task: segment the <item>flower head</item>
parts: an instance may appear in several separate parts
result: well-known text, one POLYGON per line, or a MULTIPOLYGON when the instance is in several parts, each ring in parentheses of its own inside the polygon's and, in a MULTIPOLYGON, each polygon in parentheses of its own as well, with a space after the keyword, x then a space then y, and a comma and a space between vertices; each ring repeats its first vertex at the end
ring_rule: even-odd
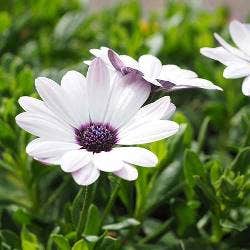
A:
POLYGON ((151 151, 134 145, 148 143, 166 138, 177 133, 179 127, 177 123, 167 120, 175 111, 175 107, 170 101, 170 97, 163 97, 153 103, 143 106, 149 95, 151 88, 150 84, 145 84, 137 74, 133 72, 124 76, 118 72, 110 72, 103 61, 98 58, 91 63, 86 78, 81 74, 75 71, 69 71, 63 77, 60 85, 50 79, 43 77, 36 78, 36 88, 42 100, 29 97, 21 97, 18 101, 25 111, 16 117, 17 124, 25 130, 38 137, 29 143, 26 149, 27 153, 35 159, 48 164, 55 164, 60 165, 63 171, 71 173, 75 181, 81 185, 88 185, 94 182, 100 176, 100 171, 111 172, 120 177, 127 180, 135 180, 139 174, 133 165, 152 167, 157 164, 157 158, 151 151))
POLYGON ((219 42, 221 46, 214 48, 201 48, 201 54, 212 59, 216 60, 220 62, 226 66, 223 75, 226 78, 233 78, 231 79, 237 78, 246 77, 243 82, 242 87, 242 91, 244 95, 250 96, 250 28, 249 24, 244 24, 237 21, 232 21, 230 24, 229 29, 232 39, 239 48, 236 48, 227 43, 222 37, 215 33, 215 39, 219 42))
MULTIPOLYGON (((99 48, 101 49, 91 49, 90 51, 94 56, 99 57, 103 60, 110 69, 118 71, 125 75, 131 72, 135 72, 139 75, 147 82, 162 88, 166 91, 171 91, 184 88, 198 88, 211 89, 222 90, 221 88, 215 85, 211 82, 207 80, 198 77, 198 75, 194 72, 189 70, 183 69, 175 65, 167 64, 169 65, 163 65, 159 59, 154 56, 150 55, 142 55, 137 61, 130 57, 126 55, 119 55, 111 49, 104 47, 99 48)), ((85 61, 86 64, 88 64, 92 61, 85 61)))

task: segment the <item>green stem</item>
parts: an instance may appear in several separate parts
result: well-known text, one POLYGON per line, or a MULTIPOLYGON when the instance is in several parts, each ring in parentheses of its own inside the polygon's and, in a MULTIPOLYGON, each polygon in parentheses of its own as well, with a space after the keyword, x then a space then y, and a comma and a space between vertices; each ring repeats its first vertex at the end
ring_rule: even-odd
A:
POLYGON ((89 193, 88 186, 84 186, 80 191, 81 193, 84 192, 84 198, 82 208, 80 212, 80 216, 78 224, 77 223, 76 236, 77 240, 79 240, 84 229, 85 223, 86 222, 87 210, 90 204, 89 199, 89 193))
POLYGON ((103 213, 103 215, 101 219, 101 225, 100 223, 101 227, 105 221, 106 218, 110 212, 112 208, 118 194, 119 189, 120 187, 121 179, 119 178, 116 182, 115 186, 111 194, 108 202, 103 213))

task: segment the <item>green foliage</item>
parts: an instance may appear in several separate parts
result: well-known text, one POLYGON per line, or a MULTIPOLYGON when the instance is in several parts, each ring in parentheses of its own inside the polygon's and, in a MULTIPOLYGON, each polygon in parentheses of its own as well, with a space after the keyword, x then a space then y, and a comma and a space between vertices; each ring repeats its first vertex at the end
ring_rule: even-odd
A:
MULTIPOLYGON (((249 249, 250 215, 250 110, 249 99, 241 94, 240 80, 227 80, 222 77, 223 66, 199 55, 200 47, 215 46, 213 32, 219 32, 228 39, 227 25, 229 21, 229 12, 222 7, 211 13, 180 1, 171 1, 162 9, 163 15, 154 13, 144 16, 138 1, 123 1, 118 5, 97 13, 91 13, 87 1, 74 0, 70 1, 53 0, 21 1, 8 1, 0 0, 0 194, 0 249, 9 249, 40 250, 40 249, 109 250, 123 249, 128 250, 152 249, 167 250, 191 249, 218 250, 231 250, 249 249), (178 91, 170 94, 177 107, 173 120, 181 124, 180 132, 174 137, 144 146, 157 154, 160 163, 154 168, 138 168, 139 178, 134 182, 121 181, 119 188, 115 188, 115 182, 110 175, 102 175, 98 185, 91 186, 86 200, 86 190, 80 188, 72 180, 70 176, 60 171, 58 167, 44 166, 26 155, 25 146, 33 138, 15 125, 15 116, 22 111, 17 103, 19 97, 25 95, 36 97, 33 80, 38 76, 47 76, 59 82, 66 70, 74 69, 86 74, 87 67, 81 61, 90 58, 89 49, 101 46, 111 47, 121 54, 128 54, 136 58, 145 53, 155 54, 165 63, 175 64, 196 71, 201 77, 211 80, 223 88, 225 92, 207 91, 198 89, 178 91), (108 201, 115 189, 115 194, 112 201, 108 201)), ((158 91, 152 99, 159 97, 162 93, 158 91)))

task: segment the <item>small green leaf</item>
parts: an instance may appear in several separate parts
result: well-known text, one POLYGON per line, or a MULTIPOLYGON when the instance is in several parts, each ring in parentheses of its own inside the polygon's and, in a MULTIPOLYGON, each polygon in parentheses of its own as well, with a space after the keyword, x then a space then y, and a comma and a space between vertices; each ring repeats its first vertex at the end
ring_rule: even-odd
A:
POLYGON ((157 204, 163 201, 168 195, 172 188, 174 188, 178 182, 179 178, 181 174, 181 170, 182 170, 180 162, 174 162, 171 164, 162 171, 156 179, 153 186, 149 196, 147 200, 147 202, 144 206, 147 210, 151 208, 157 204))
POLYGON ((243 174, 244 174, 249 167, 250 165, 250 147, 246 147, 239 151, 239 152, 235 158, 231 165, 231 167, 234 171, 238 171, 243 174))
POLYGON ((69 250, 70 248, 70 246, 67 237, 66 239, 63 235, 59 234, 54 234, 51 236, 55 244, 57 245, 58 249, 59 250, 69 250))
POLYGON ((32 233, 27 230, 26 227, 23 227, 21 234, 21 238, 22 250, 41 250, 42 248, 38 241, 38 240, 35 234, 32 233))
POLYGON ((83 240, 80 240, 73 245, 72 250, 89 250, 87 243, 82 239, 83 240))
POLYGON ((100 219, 101 217, 98 208, 93 204, 91 204, 88 210, 87 219, 86 221, 84 233, 87 235, 94 235, 98 234, 98 233, 100 226, 101 221, 100 219))
POLYGON ((203 165, 199 159, 199 158, 197 154, 190 150, 186 150, 184 158, 184 172, 185 178, 188 184, 192 187, 195 185, 194 175, 198 176, 203 177, 204 175, 205 174, 203 165))

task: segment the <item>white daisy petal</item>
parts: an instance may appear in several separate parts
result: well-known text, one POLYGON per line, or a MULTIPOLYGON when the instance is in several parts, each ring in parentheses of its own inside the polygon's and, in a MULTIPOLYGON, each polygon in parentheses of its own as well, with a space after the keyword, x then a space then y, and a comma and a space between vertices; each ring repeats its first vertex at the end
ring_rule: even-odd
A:
POLYGON ((89 120, 88 106, 87 93, 87 89, 86 80, 84 76, 78 72, 76 71, 68 71, 63 77, 61 82, 61 86, 64 91, 67 98, 67 102, 73 111, 75 115, 75 119, 77 122, 79 127, 82 123, 90 121, 89 120))
POLYGON ((61 159, 61 169, 65 172, 74 172, 87 165, 91 160, 91 153, 90 153, 83 149, 79 150, 75 150, 69 151, 64 154, 61 159))
POLYGON ((26 148, 26 152, 31 156, 35 158, 41 159, 52 158, 59 158, 65 153, 70 150, 75 150, 80 148, 80 146, 76 144, 59 141, 49 141, 39 138, 37 138, 29 143, 26 148))
POLYGON ((244 60, 240 58, 229 52, 229 51, 222 47, 217 47, 215 48, 203 48, 200 50, 201 54, 207 57, 218 61, 227 66, 233 63, 237 63, 237 62, 241 63, 245 61, 244 60))
POLYGON ((237 63, 231 64, 227 67, 225 69, 223 73, 223 76, 226 78, 239 78, 244 77, 250 75, 250 63, 244 62, 242 63, 237 63))
POLYGON ((151 55, 144 55, 140 57, 138 61, 139 65, 139 70, 144 74, 144 78, 149 81, 156 80, 154 79, 158 78, 162 68, 162 65, 159 59, 151 55))
POLYGON ((214 84, 210 81, 205 79, 199 78, 194 78, 192 79, 185 79, 177 81, 176 80, 177 85, 180 85, 194 87, 206 89, 215 90, 222 90, 222 88, 214 84))
POLYGON ((123 179, 130 181, 136 180, 138 177, 138 172, 136 168, 128 164, 124 163, 124 164, 123 168, 118 171, 116 171, 113 173, 123 179))
POLYGON ((118 144, 123 145, 128 145, 143 144, 152 142, 160 140, 171 136, 177 133, 179 129, 179 125, 176 123, 172 121, 164 120, 160 120, 156 121, 148 122, 134 129, 129 130, 123 130, 122 133, 119 133, 119 139, 118 144))
POLYGON ((90 162, 89 164, 78 170, 72 173, 72 176, 73 178, 77 184, 87 186, 93 183, 98 179, 100 175, 100 171, 94 167, 94 165, 90 162))
POLYGON ((147 99, 150 93, 151 88, 150 85, 142 81, 136 74, 132 73, 128 74, 125 77, 118 73, 115 78, 113 82, 111 94, 106 115, 105 121, 111 124, 116 128, 118 128, 128 121, 140 108, 144 103, 147 99))
POLYGON ((126 67, 129 67, 133 69, 139 70, 139 66, 137 61, 131 57, 127 55, 121 55, 119 56, 122 61, 126 67))
POLYGON ((152 121, 155 120, 166 119, 167 115, 169 118, 171 113, 172 115, 173 110, 173 106, 172 105, 170 106, 170 96, 166 96, 159 99, 153 103, 143 106, 129 121, 120 128, 120 133, 125 130, 130 130, 137 127, 142 125, 146 122, 152 121))
POLYGON ((107 152, 102 151, 102 152, 94 154, 93 157, 93 162, 96 168, 102 171, 107 172, 111 172, 116 171, 122 168, 123 167, 123 163, 122 161, 115 152, 111 151, 107 152))
POLYGON ((249 56, 250 56, 250 32, 245 25, 241 23, 238 21, 235 20, 231 22, 229 28, 231 36, 236 45, 244 52, 249 56))
POLYGON ((118 147, 113 149, 113 152, 116 154, 124 161, 131 164, 146 167, 154 167, 158 163, 158 159, 156 155, 150 151, 144 148, 136 147, 118 147))
POLYGON ((221 36, 216 33, 214 35, 217 41, 229 52, 236 56, 242 58, 240 59, 249 60, 249 58, 245 53, 238 49, 232 46, 224 40, 221 36))
POLYGON ((65 126, 52 117, 44 115, 33 113, 28 112, 24 112, 16 116, 16 121, 19 126, 28 132, 34 135, 45 139, 71 142, 75 142, 74 133, 73 129, 68 126, 68 127, 65 126))
POLYGON ((249 76, 245 78, 242 85, 242 91, 244 95, 249 96, 250 96, 250 76, 249 76))
POLYGON ((35 82, 36 88, 39 94, 44 101, 47 106, 51 110, 62 119, 64 120, 76 128, 78 125, 74 118, 74 110, 71 110, 70 107, 67 102, 67 97, 60 86, 57 83, 50 79, 43 77, 38 77, 35 82))
POLYGON ((109 72, 103 61, 99 58, 95 58, 97 59, 94 59, 90 66, 88 70, 87 77, 87 89, 88 91, 89 109, 91 121, 96 122, 102 122, 104 118, 110 93, 110 79, 109 72))

